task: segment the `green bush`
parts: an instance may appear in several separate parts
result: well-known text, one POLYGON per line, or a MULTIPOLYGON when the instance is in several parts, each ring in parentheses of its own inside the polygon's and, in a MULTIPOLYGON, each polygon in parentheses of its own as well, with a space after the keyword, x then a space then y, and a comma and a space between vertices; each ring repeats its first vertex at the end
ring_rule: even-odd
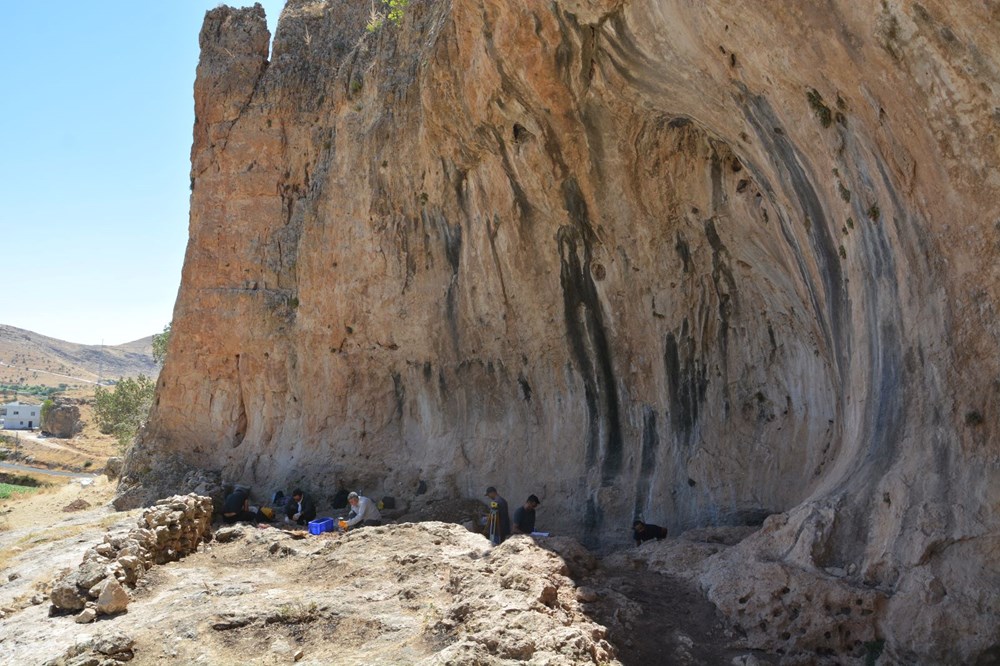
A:
POLYGON ((30 395, 40 397, 50 397, 60 392, 62 389, 55 387, 36 385, 29 385, 21 383, 10 384, 8 383, 0 383, 0 393, 6 395, 12 393, 16 395, 30 395))
POLYGON ((404 15, 404 11, 409 4, 409 0, 380 0, 386 11, 381 11, 375 10, 373 5, 369 21, 366 27, 368 32, 373 33, 382 27, 387 21, 393 25, 399 25, 402 20, 404 15))
POLYGON ((94 416, 99 429, 102 433, 115 435, 122 451, 128 448, 140 428, 144 423, 151 409, 155 388, 155 380, 140 374, 137 378, 121 378, 113 388, 95 387, 94 416))
POLYGON ((172 323, 168 323, 164 328, 162 333, 154 334, 152 338, 152 354, 156 363, 161 366, 165 361, 166 355, 171 333, 172 323))

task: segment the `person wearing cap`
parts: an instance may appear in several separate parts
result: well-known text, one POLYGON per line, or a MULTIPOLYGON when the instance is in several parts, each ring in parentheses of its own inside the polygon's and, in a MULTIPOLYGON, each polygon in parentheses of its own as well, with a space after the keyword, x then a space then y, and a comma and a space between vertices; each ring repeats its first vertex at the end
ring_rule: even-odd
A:
POLYGON ((380 526, 383 524, 381 515, 376 503, 369 498, 360 495, 356 492, 351 492, 348 496, 348 502, 352 509, 347 519, 347 524, 348 528, 367 526, 380 526))
POLYGON ((510 517, 508 503, 503 497, 499 495, 495 487, 489 486, 486 490, 486 496, 490 498, 490 512, 491 516, 488 523, 488 536, 494 545, 498 545, 504 541, 510 534, 510 517))
POLYGON ((515 510, 513 518, 513 533, 530 535, 535 529, 535 509, 540 505, 540 501, 536 495, 530 494, 522 507, 515 510))

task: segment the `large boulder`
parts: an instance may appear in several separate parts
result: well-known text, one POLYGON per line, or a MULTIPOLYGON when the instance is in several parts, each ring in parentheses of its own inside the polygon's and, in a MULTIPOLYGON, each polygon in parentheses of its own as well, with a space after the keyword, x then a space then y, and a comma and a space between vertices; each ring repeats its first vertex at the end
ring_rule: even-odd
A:
POLYGON ((104 469, 104 473, 109 480, 115 480, 120 476, 124 461, 123 457, 113 456, 108 458, 104 469))
POLYGON ((75 405, 61 404, 55 406, 48 410, 42 428, 52 436, 62 438, 71 438, 81 430, 83 425, 80 419, 80 409, 75 405))

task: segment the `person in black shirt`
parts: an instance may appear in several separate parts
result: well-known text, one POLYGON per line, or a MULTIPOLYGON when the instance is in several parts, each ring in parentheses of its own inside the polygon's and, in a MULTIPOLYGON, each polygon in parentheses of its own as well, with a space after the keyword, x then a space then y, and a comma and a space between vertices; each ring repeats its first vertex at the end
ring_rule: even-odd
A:
POLYGON ((316 518, 317 513, 314 501, 300 489, 295 489, 286 505, 286 522, 293 522, 299 525, 305 525, 316 518))
POLYGON ((535 529, 535 520, 536 516, 535 509, 540 505, 540 501, 536 495, 532 494, 527 499, 523 506, 516 509, 513 515, 513 519, 512 534, 531 534, 535 529))
POLYGON ((225 499, 222 509, 222 519, 225 524, 233 524, 237 522, 248 522, 254 524, 258 523, 259 517, 256 511, 251 512, 249 506, 249 491, 243 488, 237 488, 234 492, 230 493, 225 499))
POLYGON ((633 521, 633 537, 637 546, 641 546, 642 542, 651 539, 664 540, 668 535, 668 529, 654 524, 647 524, 640 520, 633 521))

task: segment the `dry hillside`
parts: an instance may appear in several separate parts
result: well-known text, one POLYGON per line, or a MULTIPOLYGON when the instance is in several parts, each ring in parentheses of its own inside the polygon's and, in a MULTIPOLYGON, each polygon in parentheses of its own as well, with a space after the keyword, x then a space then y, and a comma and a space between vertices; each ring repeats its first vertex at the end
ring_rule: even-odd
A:
POLYGON ((63 341, 0 323, 0 383, 43 386, 76 385, 82 386, 95 383, 100 379, 116 379, 120 377, 132 377, 140 374, 155 375, 158 371, 152 356, 152 336, 116 346, 84 345, 63 341))

